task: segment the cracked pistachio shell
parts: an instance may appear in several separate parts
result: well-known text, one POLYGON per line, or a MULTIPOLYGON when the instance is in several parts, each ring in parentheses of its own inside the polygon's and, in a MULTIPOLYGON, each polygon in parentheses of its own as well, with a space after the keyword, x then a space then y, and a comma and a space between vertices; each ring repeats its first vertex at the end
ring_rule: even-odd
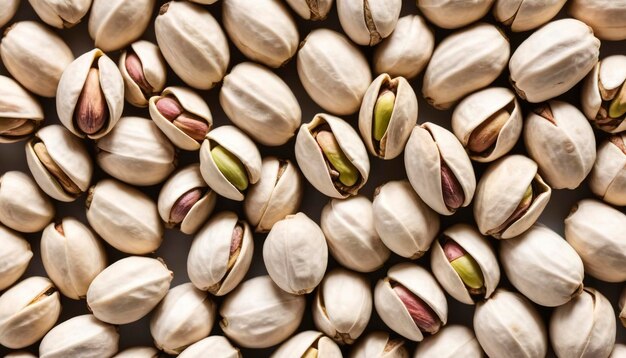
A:
POLYGON ((402 77, 391 78, 388 74, 380 74, 369 87, 362 102, 359 114, 359 130, 366 146, 370 153, 382 159, 393 159, 401 154, 411 133, 411 129, 417 124, 418 114, 418 103, 415 93, 406 79, 402 77), (385 90, 389 90, 395 95, 393 109, 385 133, 379 142, 374 138, 373 131, 375 115, 375 110, 378 98, 385 90))
POLYGON ((253 237, 249 227, 245 222, 240 220, 235 213, 226 211, 214 215, 194 238, 187 260, 187 272, 191 281, 198 289, 205 290, 216 296, 223 296, 237 287, 247 273, 251 263, 254 249, 253 237), (234 232, 237 227, 242 229, 241 240, 238 244, 239 251, 236 251, 237 247, 233 247, 234 232))
POLYGON ((101 48, 104 51, 109 52, 121 49, 138 39, 146 30, 150 22, 155 3, 155 0, 135 0, 131 1, 121 0, 93 0, 89 19, 88 28, 89 34, 95 43, 95 47, 101 48))
POLYGON ((446 204, 446 199, 455 195, 444 188, 442 182, 443 168, 441 164, 445 164, 457 182, 456 195, 460 194, 459 190, 463 192, 463 199, 459 201, 459 207, 465 207, 469 205, 473 198, 476 186, 476 180, 472 164, 464 148, 457 138, 449 131, 431 122, 414 127, 404 152, 404 160, 408 178, 413 188, 424 202, 441 215, 451 215, 458 209, 450 207, 446 204))
POLYGON ((275 223, 267 236, 263 246, 263 259, 268 273, 277 286, 290 294, 301 295, 312 292, 322 280, 326 271, 328 260, 328 248, 324 234, 318 225, 302 212, 289 216, 275 223))
POLYGON ((391 337, 389 333, 381 331, 374 331, 359 339, 359 340, 352 350, 350 356, 352 358, 408 358, 409 356, 404 340, 391 337))
POLYGON ((121 117, 124 104, 124 81, 115 63, 100 49, 97 48, 82 55, 69 65, 63 73, 58 86, 56 101, 57 113, 61 123, 73 133, 80 137, 87 137, 91 139, 99 139, 111 131, 121 117), (100 86, 108 111, 106 122, 101 130, 93 134, 84 134, 75 123, 75 111, 89 72, 91 68, 98 68, 100 86))
POLYGON ((364 95, 372 80, 369 65, 363 53, 348 39, 343 35, 328 29, 315 29, 302 42, 297 58, 297 69, 299 77, 308 95, 321 107, 327 111, 336 115, 347 115, 356 112, 361 104, 364 95))
POLYGON ((7 171, 0 178, 0 222, 11 229, 21 232, 28 233, 32 233, 43 230, 44 227, 50 223, 55 214, 55 209, 49 197, 42 192, 34 181, 27 175, 18 171, 7 171))
POLYGON ((103 137, 96 141, 97 152, 96 159, 99 166, 110 175, 131 185, 142 186, 154 185, 162 182, 176 169, 177 156, 175 148, 165 135, 160 131, 155 122, 145 118, 137 117, 122 117, 113 130, 103 137))
POLYGON ((77 300, 84 298, 92 281, 107 265, 107 257, 104 247, 99 239, 93 234, 91 230, 79 221, 70 217, 65 217, 58 224, 52 223, 43 230, 40 246, 42 261, 47 274, 64 296, 77 300))
POLYGON ((561 19, 547 24, 536 31, 520 44, 512 55, 509 63, 510 81, 520 97, 528 102, 537 103, 556 97, 568 91, 586 76, 598 61, 600 42, 594 35, 592 29, 582 22, 574 19, 561 19))
POLYGON ((18 233, 0 224, 0 291, 4 290, 12 285, 24 274, 33 256, 30 244, 18 233))
POLYGON ((488 298, 492 295, 499 283, 501 274, 496 255, 489 241, 483 236, 472 226, 465 224, 457 224, 448 228, 443 231, 441 240, 435 240, 431 249, 431 268, 434 275, 446 291, 450 295, 457 300, 468 305, 473 305, 477 302, 488 298), (442 245, 448 237, 456 243, 470 256, 475 260, 482 274, 484 283, 484 291, 479 295, 472 295, 458 274, 450 263, 444 252, 442 245))
POLYGON ((524 136, 525 146, 529 155, 539 165, 539 172, 546 182, 554 189, 577 189, 591 170, 596 159, 596 144, 593 129, 582 113, 575 107, 565 102, 552 100, 529 114, 524 122, 524 136))
POLYGON ((494 0, 474 0, 470 1, 460 0, 417 0, 417 5, 423 15, 429 20, 439 27, 447 29, 454 29, 462 27, 477 21, 485 16, 493 4, 494 0))
POLYGON ((171 228, 177 227, 182 232, 189 235, 194 234, 206 221, 214 209, 217 195, 208 186, 201 176, 199 163, 195 163, 180 169, 173 174, 165 183, 162 187, 158 197, 157 206, 160 216, 166 227, 171 228), (201 190, 201 195, 195 203, 189 208, 181 222, 175 222, 171 221, 171 215, 174 208, 185 195, 194 190, 201 190))
POLYGON ((269 232, 275 223, 289 215, 295 214, 300 206, 303 195, 303 184, 302 177, 296 165, 288 160, 278 159, 274 157, 267 157, 263 159, 260 179, 256 184, 252 185, 246 196, 244 203, 244 210, 250 225, 254 227, 256 232, 264 233, 269 232))
POLYGON ((304 357, 307 352, 310 348, 314 348, 316 350, 315 357, 332 358, 342 358, 343 356, 340 348, 334 341, 320 332, 310 330, 298 333, 280 346, 277 350, 272 353, 271 358, 285 358, 304 357))
POLYGON ((163 57, 158 46, 149 41, 139 40, 129 45, 127 49, 122 52, 118 64, 118 68, 123 78, 125 91, 124 94, 126 100, 135 107, 147 107, 150 97, 161 92, 165 86, 167 75, 167 68, 163 57), (151 93, 145 93, 142 89, 129 74, 126 63, 127 56, 132 54, 136 55, 140 62, 141 66, 141 75, 152 89, 151 93))
POLYGON ((442 328, 436 335, 426 337, 419 345, 413 356, 415 358, 452 358, 460 356, 470 358, 479 358, 483 357, 483 351, 475 336, 473 331, 469 328, 459 325, 451 325, 442 328))
POLYGON ((422 201, 412 188, 407 180, 389 182, 376 189, 372 205, 375 229, 383 243, 392 251, 398 255, 407 258, 416 259, 424 255, 431 245, 440 227, 439 215, 422 201))
POLYGON ((337 10, 341 26, 346 34, 358 45, 368 46, 374 46, 387 37, 394 31, 399 17, 402 5, 402 0, 367 0, 363 1, 343 0, 337 0, 337 10))
POLYGON ((201 358, 205 357, 207 352, 211 352, 215 357, 226 358, 241 358, 242 356, 238 348, 233 347, 226 337, 214 335, 203 339, 193 344, 184 350, 178 357, 181 358, 201 358))
POLYGON ((155 342, 155 346, 166 353, 177 355, 190 345, 208 336, 212 330, 215 319, 215 305, 206 292, 196 289, 192 283, 185 283, 171 289, 155 309, 150 322, 150 332, 155 342))
POLYGON ((589 73, 583 83, 581 91, 581 99, 582 109, 586 116, 597 128, 610 133, 617 133, 626 130, 626 115, 623 115, 619 118, 612 118, 608 116, 608 108, 610 107, 612 99, 615 98, 620 89, 626 82, 626 56, 622 55, 613 55, 600 60, 589 73))
POLYGON ((451 124, 453 132, 467 151, 471 159, 478 162, 491 162, 501 157, 510 151, 516 144, 522 132, 523 122, 522 111, 513 91, 503 87, 492 87, 474 93, 468 96, 457 105, 453 112, 451 124), (510 116, 499 130, 493 144, 486 150, 482 152, 475 152, 468 148, 471 136, 482 125, 486 125, 497 114, 504 109, 510 116))
POLYGON ((623 326, 626 327, 626 286, 622 291, 619 301, 618 306, 620 311, 619 316, 620 319, 623 326))
POLYGON ((290 140, 301 123, 301 109, 297 99, 291 90, 282 79, 267 68, 251 62, 237 64, 224 79, 220 92, 220 103, 225 113, 232 122, 247 133, 254 140, 264 145, 273 146, 283 145, 290 140))
POLYGON ((75 200, 83 193, 87 191, 91 182, 93 171, 93 164, 84 142, 62 126, 57 124, 44 127, 37 131, 32 139, 26 145, 25 149, 27 162, 31 173, 37 183, 42 190, 54 199, 65 202, 70 202, 75 200), (49 171, 36 154, 34 147, 38 143, 43 143, 49 156, 56 165, 81 193, 74 193, 67 191, 57 178, 49 171))
POLYGON ((119 339, 120 338, 117 327, 100 321, 91 314, 85 314, 71 318, 61 323, 49 331, 42 340, 39 349, 40 358, 51 358, 86 357, 110 357, 118 351, 119 339))
POLYGON ((313 304, 313 320, 316 327, 338 343, 345 344, 353 344, 365 330, 371 316, 372 308, 372 296, 370 283, 365 276, 341 268, 337 268, 327 274, 317 290, 313 304))
POLYGON ((448 308, 445 296, 434 277, 425 269, 415 264, 406 262, 394 265, 389 269, 385 278, 379 280, 374 291, 374 300, 376 311, 386 325, 394 331, 404 337, 413 341, 422 341, 426 333, 422 332, 414 321, 405 305, 391 286, 392 281, 398 283, 424 302, 432 311, 443 327, 446 323, 448 314, 448 308))
POLYGON ((246 171, 248 184, 254 184, 258 182, 261 176, 262 160, 258 149, 253 141, 237 127, 229 125, 223 125, 209 132, 200 149, 200 167, 203 178, 212 189, 218 194, 226 198, 233 200, 240 201, 244 201, 244 193, 234 186, 219 169, 211 154, 211 149, 219 145, 224 148, 241 162, 246 171))
POLYGON ((470 27, 454 32, 443 40, 435 49, 424 75, 422 93, 428 103, 438 109, 448 109, 456 102, 465 96, 490 84, 499 76, 508 63, 510 52, 509 40, 495 25, 480 23, 470 27), (468 56, 469 52, 473 56, 468 56))
POLYGON ((45 277, 32 276, 20 282, 3 293, 0 297, 0 345, 13 349, 18 349, 26 347, 38 341, 54 326, 61 312, 60 296, 54 285, 45 277))
POLYGON ((378 74, 386 73, 393 77, 403 76, 407 79, 412 79, 418 75, 426 66, 432 54, 434 47, 434 36, 432 31, 422 17, 418 15, 407 15, 399 19, 393 32, 374 49, 373 66, 374 72, 378 74))
POLYGON ((155 31, 157 42, 168 64, 181 79, 188 85, 197 89, 210 89, 223 79, 230 59, 230 54, 227 40, 219 24, 211 14, 205 8, 187 1, 171 1, 162 6, 155 21, 155 31), (189 31, 188 24, 194 24, 193 31, 189 31))
POLYGON ((269 276, 260 276, 245 281, 226 297, 219 309, 222 319, 220 326, 227 337, 241 346, 248 348, 266 348, 281 343, 294 333, 300 324, 304 314, 306 302, 305 297, 301 295, 292 295, 282 290, 273 282, 269 276))
POLYGON ((296 139, 295 150, 296 158, 299 166, 307 180, 320 192, 330 197, 344 199, 352 195, 356 195, 359 189, 363 187, 367 181, 369 175, 370 165, 367 151, 357 132, 345 121, 340 118, 326 114, 318 114, 308 123, 303 124, 300 128, 296 139), (340 148, 347 158, 359 173, 359 180, 351 187, 349 192, 334 182, 329 171, 329 165, 316 140, 314 134, 326 124, 334 136, 340 148))
POLYGON ((572 16, 584 22, 593 28, 594 32, 598 38, 605 40, 622 40, 626 39, 626 1, 622 0, 571 0, 569 11, 572 16))
POLYGON ((228 0, 223 2, 222 9, 222 19, 224 27, 231 41, 247 58, 273 68, 277 68, 288 62, 295 54, 298 49, 299 41, 299 34, 296 24, 287 7, 280 0, 257 0, 253 1, 243 0, 228 0))
POLYGON ((104 322, 119 325, 137 321, 152 311, 168 292, 173 275, 162 260, 137 256, 129 256, 110 265, 97 276, 92 282, 87 293, 87 303, 89 308, 98 319, 104 322))
POLYGON ((534 29, 546 23, 555 17, 568 0, 496 0, 493 10, 493 14, 497 21, 510 28, 514 32, 520 32, 534 29))
MULTIPOLYGON (((20 0, 0 0, 0 27, 2 27, 11 20, 16 13, 20 3, 20 0)), ((303 3, 307 0, 301 0, 303 3)))
POLYGON ((536 163, 527 157, 515 154, 503 157, 489 166, 486 170, 478 183, 473 207, 474 217, 480 232, 484 235, 490 235, 498 239, 508 239, 519 235, 531 227, 544 210, 551 196, 552 191, 537 172, 538 167, 536 163), (532 201, 529 207, 518 218, 507 224, 507 220, 516 215, 516 210, 524 198, 525 194, 530 186, 532 186, 532 201), (504 228, 500 227, 506 224, 504 228))
POLYGON ((15 121, 27 120, 32 126, 25 134, 11 135, 5 133, 12 128, 3 128, 0 137, 0 143, 12 143, 27 138, 43 124, 44 118, 43 110, 37 99, 12 78, 0 75, 0 128, 5 126, 14 127, 10 124, 15 121))
POLYGON ((285 0, 297 14, 306 20, 318 21, 326 19, 327 16, 330 11, 333 4, 333 0, 285 0))
POLYGON ((616 321, 613 309, 607 298, 598 291, 592 288, 585 288, 581 294, 566 304, 556 308, 551 316, 549 329, 551 344, 557 356, 561 358, 570 357, 609 357, 614 347, 616 332, 616 321))
POLYGON ((359 195, 345 199, 331 199, 322 210, 320 221, 320 226, 326 238, 331 255, 344 267, 360 272, 372 272, 382 267, 390 255, 389 249, 384 245, 376 231, 374 224, 374 216, 372 204, 366 197, 359 195))
POLYGON ((621 282, 626 281, 626 240, 626 215, 611 206, 595 200, 587 199, 578 202, 572 209, 569 215, 565 220, 565 238, 576 251, 583 261, 586 273, 603 281, 610 282, 621 282))
POLYGON ((137 346, 135 347, 128 348, 116 354, 113 358, 158 358, 160 355, 159 351, 154 347, 142 346, 137 346))
POLYGON ((580 294, 583 288, 584 271, 583 262, 576 252, 561 236, 544 225, 535 224, 529 230, 512 240, 504 240, 500 245, 500 262, 508 279, 519 292, 532 301, 539 305, 551 307, 561 306, 580 294))
POLYGON ((156 205, 148 196, 133 187, 111 179, 103 179, 89 190, 89 195, 86 202, 87 210, 86 216, 91 227, 109 244, 120 251, 130 254, 147 254, 153 252, 160 246, 163 239, 163 226, 159 217, 156 205))
POLYGON ((61 29, 66 28, 70 28, 78 24, 87 13, 92 3, 92 0, 76 0, 72 1, 56 0, 28 0, 33 9, 41 19, 43 21, 49 25, 61 29))
POLYGON ((539 314, 533 305, 521 295, 499 288, 490 299, 478 303, 474 314, 473 323, 476 336, 482 348, 489 357, 533 358, 539 358, 547 356, 548 342, 546 329, 539 314))

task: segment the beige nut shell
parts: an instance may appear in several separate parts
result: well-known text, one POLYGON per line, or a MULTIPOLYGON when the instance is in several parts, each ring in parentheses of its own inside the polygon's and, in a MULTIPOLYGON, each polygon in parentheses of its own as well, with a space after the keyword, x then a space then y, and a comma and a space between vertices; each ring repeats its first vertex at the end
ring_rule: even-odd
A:
POLYGON ((71 318, 61 323, 48 332, 41 342, 39 348, 39 352, 40 358, 59 358, 74 357, 79 351, 81 356, 98 357, 110 357, 118 351, 119 340, 120 336, 116 327, 98 320, 91 314, 85 314, 71 318))
POLYGON ((216 357, 231 358, 241 358, 242 356, 238 349, 232 346, 226 337, 214 335, 216 336, 210 336, 201 340, 186 348, 178 357, 183 358, 203 358, 206 352, 212 352, 216 357))
POLYGON ((337 10, 340 23, 344 31, 352 40, 359 45, 368 46, 374 46, 393 32, 399 17, 402 5, 402 0, 369 0, 363 1, 341 0, 337 0, 337 10))
POLYGON ((134 106, 139 107, 147 107, 150 96, 160 93, 165 86, 167 75, 167 68, 163 57, 158 46, 148 41, 140 40, 131 44, 121 55, 119 59, 118 66, 120 72, 124 80, 125 88, 125 99, 134 106), (145 80, 153 89, 153 93, 145 94, 139 86, 131 77, 128 72, 126 65, 126 58, 130 51, 135 54, 140 61, 142 66, 142 73, 145 80))
POLYGON ((343 356, 339 346, 328 337, 320 332, 310 330, 298 333, 280 346, 270 357, 273 358, 283 358, 302 357, 308 348, 315 346, 317 350, 318 357, 331 358, 342 358, 343 356))
MULTIPOLYGON (((28 119, 34 122, 36 128, 43 124, 44 118, 43 110, 37 99, 18 83, 10 77, 0 75, 0 116, 3 120, 20 119, 28 119)), ((0 136, 0 143, 12 143, 31 136, 29 135, 19 137, 9 136, 0 136)))
MULTIPOLYGON (((10 21, 16 13, 20 3, 20 0, 0 0, 0 7, 4 10, 0 16, 0 27, 2 27, 10 21)), ((305 0, 295 0, 301 2, 305 3, 305 0)))
POLYGON ((511 31, 516 32, 528 31, 536 28, 546 23, 555 17, 566 3, 568 0, 496 0, 493 9, 493 14, 497 21, 505 25, 510 27, 511 31))
POLYGON ((408 358, 409 356, 404 340, 396 338, 392 338, 388 332, 378 331, 374 331, 359 340, 352 350, 350 357, 353 358, 408 358))
POLYGON ((453 29, 465 26, 482 18, 486 15, 493 4, 494 0, 475 0, 471 1, 457 0, 417 0, 417 5, 423 15, 437 26, 447 29, 453 29))
POLYGON ((95 47, 98 47, 105 51, 109 52, 121 49, 141 37, 147 28, 151 20, 151 15, 155 4, 155 0, 135 0, 131 1, 121 0, 93 0, 90 12, 88 27, 89 34, 95 43, 95 47))
POLYGON ((55 0, 28 0, 33 9, 41 19, 44 22, 51 26, 62 29, 65 28, 70 28, 78 24, 87 13, 92 4, 92 0, 77 0, 73 1, 55 0))
POLYGON ((117 353, 113 358, 158 358, 160 353, 157 349, 153 347, 143 346, 134 346, 136 347, 131 347, 117 353))
POLYGON ((0 291, 4 290, 12 285, 24 274, 33 256, 30 244, 18 233, 0 224, 0 291))
POLYGON ((304 19, 307 20, 318 21, 326 19, 326 18, 332 7, 334 0, 286 0, 287 2, 296 13, 304 19))
POLYGON ((21 232, 28 233, 33 233, 42 230, 53 218, 55 214, 55 209, 50 198, 41 191, 35 182, 27 175, 18 171, 9 171, 0 176, 0 222, 11 229, 21 232))
POLYGON ((451 325, 442 328, 436 335, 426 337, 418 346, 412 358, 452 358, 460 356, 468 358, 483 358, 483 351, 472 330, 467 327, 459 325, 451 325))
MULTIPOLYGON (((615 205, 622 206, 626 205, 626 154, 619 147, 606 138, 599 146, 597 150, 597 157, 593 168, 589 177, 589 185, 592 192, 606 202, 615 205)), ((626 141, 626 133, 617 135, 617 140, 626 141)))
POLYGON ((626 115, 623 115, 620 122, 616 125, 605 125, 595 122, 602 105, 604 101, 601 94, 601 87, 606 91, 617 91, 626 81, 626 55, 613 55, 600 60, 592 69, 584 80, 581 92, 581 99, 582 109, 589 120, 593 122, 597 128, 610 133, 617 133, 626 130, 626 115))
POLYGON ((575 0, 570 2, 571 3, 569 11, 572 16, 584 22, 593 28, 594 32, 598 38, 605 40, 622 40, 626 39, 626 1, 622 0, 575 0))
POLYGON ((626 288, 622 290, 621 297, 620 295, 618 306, 620 311, 619 316, 619 317, 623 326, 626 327, 626 288))

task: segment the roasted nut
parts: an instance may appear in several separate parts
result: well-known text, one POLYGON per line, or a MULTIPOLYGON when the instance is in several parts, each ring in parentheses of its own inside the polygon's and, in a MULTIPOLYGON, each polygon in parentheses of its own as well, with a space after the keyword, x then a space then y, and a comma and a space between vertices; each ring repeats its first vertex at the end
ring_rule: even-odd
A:
POLYGON ((43 110, 36 98, 29 93, 15 81, 9 77, 4 76, 0 76, 0 143, 12 143, 27 138, 33 133, 42 125, 44 118, 43 110))
POLYGON ((622 55, 614 55, 603 59, 595 65, 593 69, 587 76, 582 86, 581 97, 582 109, 589 120, 598 128, 606 132, 615 133, 626 130, 626 69, 626 56, 622 55))
POLYGON ((131 1, 121 0, 93 0, 90 13, 88 28, 90 36, 95 41, 95 46, 107 52, 121 49, 141 37, 147 28, 150 22, 155 3, 155 0, 135 0, 131 1))
POLYGON ((41 19, 41 20, 50 25, 57 28, 70 28, 79 23, 86 14, 92 4, 92 0, 77 0, 69 2, 62 0, 28 0, 33 9, 41 19))
POLYGON ((516 32, 528 31, 536 28, 546 23, 556 16, 568 0, 496 0, 493 10, 494 16, 498 22, 510 27, 511 31, 516 32))
POLYGON ((423 15, 437 26, 447 29, 453 29, 465 26, 482 18, 487 14, 494 0, 477 0, 471 1, 445 0, 417 0, 417 5, 423 15))
POLYGON ((442 328, 439 333, 433 336, 427 337, 420 343, 413 357, 416 358, 430 358, 453 357, 460 354, 464 357, 471 358, 479 358, 483 357, 483 351, 472 330, 464 326, 458 325, 451 325, 442 328))
POLYGON ((210 336, 193 344, 184 350, 178 357, 181 358, 201 358, 205 356, 206 352, 210 352, 217 357, 230 358, 242 358, 242 356, 238 349, 232 346, 228 340, 222 336, 210 336))
POLYGON ((0 224, 0 291, 4 290, 12 285, 24 274, 33 256, 30 245, 21 235, 0 224))
POLYGON ((314 331, 304 331, 297 334, 281 345, 271 356, 271 358, 308 358, 313 357, 336 358, 342 358, 343 356, 339 347, 331 339, 320 332, 314 331))
POLYGON ((341 0, 337 0, 337 10, 341 26, 346 34, 356 43, 360 45, 373 46, 377 44, 393 32, 399 17, 402 5, 402 0, 367 0, 363 1, 341 0))
POLYGON ((61 323, 49 331, 42 340, 39 347, 39 352, 40 358, 59 358, 74 357, 78 354, 87 357, 109 357, 113 355, 118 351, 119 335, 116 327, 112 325, 104 323, 100 321, 90 314, 87 314, 71 318, 61 323))
POLYGON ((370 333, 366 336, 360 339, 351 352, 350 358, 407 358, 409 357, 404 340, 391 337, 388 332, 375 331, 370 333))
POLYGON ((151 97, 161 92, 165 86, 167 68, 164 60, 159 48, 152 43, 144 40, 140 40, 133 43, 121 54, 118 65, 119 70, 124 80, 125 88, 124 96, 128 102, 137 107, 144 107, 148 106, 148 102, 151 97))
POLYGON ((45 195, 31 178, 22 172, 14 171, 7 171, 0 178, 0 223, 16 231, 27 233, 33 233, 42 230, 53 218, 55 214, 55 209, 49 197, 45 195))
POLYGON ((605 40, 622 40, 626 39, 626 2, 623 0, 600 1, 596 0, 571 0, 569 11, 572 16, 584 22, 593 28, 595 35, 599 38, 605 40))
POLYGON ((327 16, 333 4, 333 0, 286 0, 287 2, 297 14, 306 20, 310 20, 317 21, 326 19, 327 16))
MULTIPOLYGON (((17 11, 21 0, 0 0, 0 8, 2 11, 0 14, 0 27, 2 27, 11 20, 17 11)), ((329 1, 330 5, 333 3, 329 1)), ((303 3, 306 0, 302 0, 303 3)))

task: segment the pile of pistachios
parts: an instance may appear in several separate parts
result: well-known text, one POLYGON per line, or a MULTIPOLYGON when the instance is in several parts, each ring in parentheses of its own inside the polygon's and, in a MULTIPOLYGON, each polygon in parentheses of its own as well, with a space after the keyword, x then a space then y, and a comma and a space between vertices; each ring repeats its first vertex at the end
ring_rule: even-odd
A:
POLYGON ((626 0, 21 0, 0 0, 0 355, 15 358, 151 358, 171 356, 186 358, 333 358, 558 357, 626 358, 626 0))

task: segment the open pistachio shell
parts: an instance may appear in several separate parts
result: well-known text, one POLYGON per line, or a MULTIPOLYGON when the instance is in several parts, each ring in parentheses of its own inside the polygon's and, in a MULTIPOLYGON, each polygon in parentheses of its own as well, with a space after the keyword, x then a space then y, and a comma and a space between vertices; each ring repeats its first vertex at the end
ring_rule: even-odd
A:
POLYGON ((516 32, 528 31, 536 28, 546 23, 556 16, 568 0, 496 0, 493 9, 494 16, 498 22, 510 27, 511 31, 516 32))
POLYGON ((402 5, 402 0, 367 0, 362 2, 349 0, 337 0, 337 10, 341 26, 346 34, 357 44, 367 46, 374 46, 387 37, 393 32, 399 17, 402 5))
POLYGON ((21 232, 30 233, 41 231, 53 218, 55 214, 55 209, 49 197, 42 192, 34 181, 27 175, 18 171, 9 171, 0 176, 0 222, 11 229, 21 232))
POLYGON ((600 197, 604 201, 614 205, 622 206, 626 205, 626 133, 616 135, 604 140, 598 147, 596 160, 589 177, 589 185, 592 192, 600 197))
POLYGON ((594 32, 598 38, 605 40, 622 40, 626 39, 626 3, 622 0, 572 0, 569 11, 572 16, 584 22, 593 28, 594 32))
POLYGON ((131 347, 117 353, 113 358, 159 358, 160 354, 158 350, 154 347, 142 346, 134 346, 136 347, 131 347))
POLYGON ((165 62, 158 46, 150 42, 144 40, 140 40, 133 43, 121 54, 118 65, 121 74, 124 80, 125 88, 124 96, 128 102, 137 107, 144 107, 148 106, 148 101, 152 96, 161 92, 165 86, 167 74, 167 68, 165 62), (132 69, 140 72, 138 73, 130 73, 128 68, 127 57, 133 55, 139 60, 139 68, 132 69), (139 75, 151 89, 151 91, 147 91, 140 86, 133 77, 139 75))
POLYGON ((94 41, 96 46, 108 52, 118 50, 126 46, 142 36, 151 21, 151 17, 147 14, 152 14, 156 0, 135 0, 131 1, 121 0, 94 0, 91 8, 88 26, 89 34, 94 41))
POLYGON ((206 352, 212 352, 216 357, 231 358, 241 358, 242 356, 238 349, 232 346, 226 337, 214 335, 216 336, 210 336, 199 341, 186 348, 178 357, 183 358, 203 358, 206 354, 206 352))
MULTIPOLYGON (((21 0, 2 0, 0 3, 0 7, 2 7, 3 11, 0 15, 0 27, 2 27, 11 20, 17 11, 21 0)), ((305 0, 301 0, 301 2, 305 3, 305 0)), ((330 5, 333 3, 329 1, 330 5)))
POLYGON ((9 287, 19 279, 25 272, 33 256, 30 244, 18 233, 0 224, 0 291, 9 287))
POLYGON ((626 85, 626 55, 613 55, 600 60, 589 73, 583 83, 581 94, 581 99, 582 109, 588 119, 598 128, 606 132, 613 133, 617 133, 626 130, 626 114, 619 116, 611 117, 609 113, 610 107, 619 92, 620 88, 626 85))
POLYGON ((39 347, 39 354, 40 358, 54 358, 75 357, 78 351, 81 356, 88 357, 110 357, 118 351, 119 340, 120 336, 116 327, 110 324, 104 323, 97 319, 91 314, 87 314, 71 318, 61 323, 49 331, 42 340, 39 347))
POLYGON ((69 2, 61 0, 28 0, 33 9, 41 19, 43 21, 49 25, 61 29, 66 28, 70 28, 78 24, 87 13, 92 3, 92 0, 77 0, 69 2))
POLYGON ((307 20, 318 21, 326 19, 327 16, 330 11, 333 4, 334 0, 286 0, 287 2, 296 13, 304 19, 307 20))
POLYGON ((468 358, 483 358, 483 352, 481 347, 472 330, 464 326, 458 325, 450 325, 442 328, 440 332, 434 336, 426 337, 419 345, 413 356, 415 358, 452 358, 460 356, 468 358))
POLYGON ((9 77, 0 75, 0 128, 0 143, 12 143, 27 138, 39 128, 43 124, 44 118, 43 110, 37 99, 14 80, 9 77))
POLYGON ((421 12, 432 22, 439 27, 447 29, 453 29, 465 26, 482 18, 487 14, 494 0, 477 0, 469 1, 447 0, 417 0, 417 5, 421 12))
POLYGON ((273 358, 296 358, 307 357, 306 353, 313 349, 314 349, 316 353, 315 357, 342 358, 343 356, 339 347, 333 340, 323 334, 323 333, 315 331, 304 331, 297 334, 281 345, 270 357, 273 358))
POLYGON ((366 336, 359 339, 359 340, 352 350, 350 357, 353 358, 408 358, 409 356, 404 340, 397 338, 392 338, 389 333, 381 331, 375 331, 370 333, 366 336))

